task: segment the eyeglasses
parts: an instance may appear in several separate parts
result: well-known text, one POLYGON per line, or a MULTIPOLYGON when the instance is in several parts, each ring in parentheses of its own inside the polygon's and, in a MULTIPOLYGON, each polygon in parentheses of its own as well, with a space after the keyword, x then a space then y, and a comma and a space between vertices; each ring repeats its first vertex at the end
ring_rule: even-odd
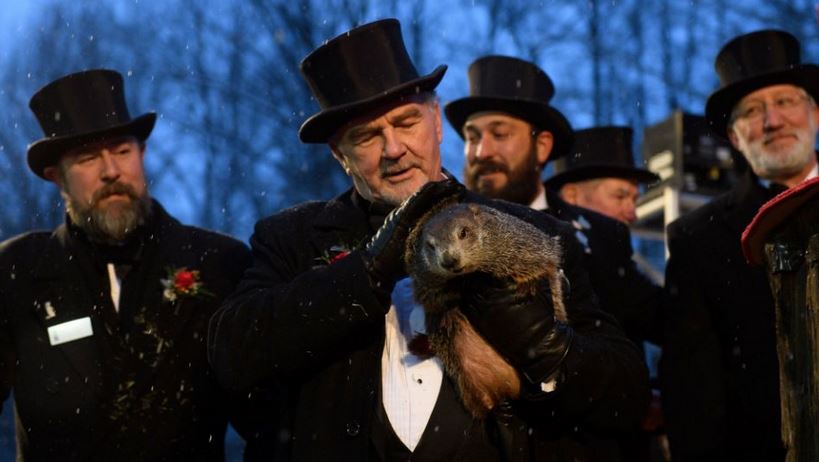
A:
POLYGON ((786 115, 792 115, 808 97, 806 94, 793 93, 777 95, 769 104, 762 101, 753 101, 737 107, 732 114, 731 122, 742 119, 754 124, 761 122, 768 109, 774 108, 779 112, 786 115))

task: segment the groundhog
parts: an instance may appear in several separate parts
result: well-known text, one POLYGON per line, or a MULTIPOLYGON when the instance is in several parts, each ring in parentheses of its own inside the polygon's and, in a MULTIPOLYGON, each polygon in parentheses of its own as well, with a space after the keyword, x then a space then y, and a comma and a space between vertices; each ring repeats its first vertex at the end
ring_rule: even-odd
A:
POLYGON ((567 319, 562 294, 561 248, 558 237, 548 236, 534 226, 522 220, 489 207, 476 204, 443 204, 424 216, 414 228, 408 239, 405 257, 409 274, 412 278, 415 298, 425 309, 429 349, 440 358, 448 375, 455 381, 465 407, 475 417, 481 419, 500 402, 519 397, 521 384, 517 373, 477 332, 458 308, 461 290, 455 282, 469 274, 483 273, 502 280, 513 280, 518 291, 533 293, 539 280, 547 279, 552 293, 556 320, 566 323, 567 319))

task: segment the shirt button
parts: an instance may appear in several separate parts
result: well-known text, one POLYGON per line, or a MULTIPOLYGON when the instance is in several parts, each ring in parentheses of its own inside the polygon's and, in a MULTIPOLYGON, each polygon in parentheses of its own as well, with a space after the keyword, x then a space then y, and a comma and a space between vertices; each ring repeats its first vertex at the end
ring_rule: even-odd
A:
POLYGON ((353 421, 346 424, 346 432, 348 436, 353 437, 359 435, 360 431, 360 426, 357 422, 353 421))

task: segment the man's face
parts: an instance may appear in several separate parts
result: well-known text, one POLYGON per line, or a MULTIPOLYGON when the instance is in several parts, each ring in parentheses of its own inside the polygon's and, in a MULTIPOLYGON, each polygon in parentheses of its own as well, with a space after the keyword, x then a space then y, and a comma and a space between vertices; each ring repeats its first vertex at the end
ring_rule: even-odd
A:
POLYGON ((360 195, 369 201, 397 205, 422 187, 425 183, 442 179, 440 152, 440 144, 442 140, 442 130, 439 104, 433 96, 425 100, 420 96, 414 101, 392 107, 386 112, 355 120, 340 130, 330 145, 333 154, 353 181, 354 186, 360 195))
POLYGON ((540 173, 551 151, 552 145, 552 134, 544 131, 534 135, 532 125, 520 119, 501 113, 478 113, 469 118, 463 128, 465 142, 464 151, 465 156, 464 177, 466 187, 488 197, 507 200, 529 206, 540 190, 540 173))
POLYGON ((63 154, 58 165, 47 167, 44 173, 46 177, 58 184, 72 222, 86 232, 92 240, 107 243, 121 242, 138 226, 143 223, 150 212, 150 202, 143 169, 144 146, 131 136, 102 141, 72 149, 63 154))
POLYGON ((636 220, 636 201, 639 195, 639 190, 636 182, 619 178, 607 177, 566 184, 560 189, 561 197, 569 203, 592 210, 620 221, 627 225, 633 224, 636 220))
POLYGON ((819 111, 802 88, 786 84, 766 87, 748 94, 737 105, 732 116, 733 123, 728 129, 730 141, 746 158, 757 176, 785 184, 803 179, 816 162, 814 150, 819 119, 819 111))

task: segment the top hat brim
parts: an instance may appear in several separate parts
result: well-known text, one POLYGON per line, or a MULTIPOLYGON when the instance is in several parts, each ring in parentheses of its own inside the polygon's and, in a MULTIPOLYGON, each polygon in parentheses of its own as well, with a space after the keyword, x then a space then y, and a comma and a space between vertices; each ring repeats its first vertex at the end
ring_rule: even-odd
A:
POLYGON ((371 97, 350 103, 331 107, 312 116, 303 123, 299 130, 299 139, 305 143, 326 143, 340 127, 351 120, 372 110, 388 101, 395 100, 400 101, 402 97, 410 96, 423 92, 434 90, 440 82, 446 71, 447 65, 440 65, 429 74, 398 85, 371 97))
POLYGON ((46 138, 38 140, 29 145, 27 153, 27 160, 29 168, 40 177, 46 179, 44 172, 46 168, 55 164, 59 161, 61 155, 71 149, 108 138, 131 135, 142 141, 148 138, 154 127, 157 113, 149 112, 133 119, 126 123, 91 132, 46 138))
POLYGON ((451 125, 460 136, 464 139, 463 126, 471 115, 481 112, 499 112, 506 113, 526 121, 541 129, 551 131, 554 137, 554 146, 548 160, 553 160, 563 156, 569 152, 574 142, 574 133, 569 122, 559 110, 541 102, 507 98, 474 96, 461 98, 448 103, 445 107, 445 114, 451 125))
POLYGON ((641 168, 607 164, 589 164, 570 169, 554 175, 544 182, 545 186, 550 189, 557 190, 566 184, 576 182, 600 178, 619 178, 648 184, 653 183, 659 180, 659 176, 647 170, 641 168))
POLYGON ((767 86, 779 84, 792 84, 804 88, 815 100, 819 100, 819 66, 811 64, 800 64, 784 70, 762 74, 747 78, 728 85, 712 93, 706 104, 706 118, 714 133, 722 137, 727 138, 728 121, 735 106, 744 96, 754 91, 767 86))
POLYGON ((819 178, 814 178, 782 192, 767 202, 761 207, 751 222, 744 231, 741 238, 742 251, 748 263, 754 265, 758 265, 764 263, 764 248, 765 242, 770 232, 784 222, 793 212, 819 193, 819 178))

